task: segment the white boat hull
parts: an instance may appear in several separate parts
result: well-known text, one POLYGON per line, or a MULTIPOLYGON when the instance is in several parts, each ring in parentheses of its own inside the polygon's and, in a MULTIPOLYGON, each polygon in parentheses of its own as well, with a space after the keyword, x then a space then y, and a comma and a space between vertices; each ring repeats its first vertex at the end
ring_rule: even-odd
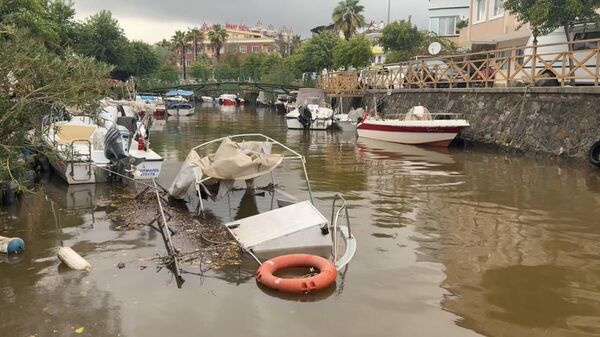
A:
POLYGON ((167 109, 168 114, 172 116, 187 116, 191 115, 196 111, 193 109, 167 109))
POLYGON ((357 130, 359 137, 396 143, 415 145, 425 145, 447 147, 462 129, 470 125, 465 120, 442 120, 438 121, 434 120, 420 121, 378 120, 368 120, 358 125, 357 130))
MULTIPOLYGON (((330 128, 333 124, 333 122, 331 118, 327 118, 329 119, 317 119, 311 124, 309 129, 312 130, 326 130, 330 128)), ((286 120, 288 129, 304 129, 304 127, 297 118, 288 117, 286 120)))

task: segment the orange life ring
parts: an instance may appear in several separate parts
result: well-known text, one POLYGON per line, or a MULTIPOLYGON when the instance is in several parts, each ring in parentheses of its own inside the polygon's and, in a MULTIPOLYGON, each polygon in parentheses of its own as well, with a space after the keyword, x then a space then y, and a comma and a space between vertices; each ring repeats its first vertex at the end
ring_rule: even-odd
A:
POLYGON ((307 293, 326 288, 336 281, 337 271, 333 263, 323 257, 305 254, 293 254, 289 255, 285 255, 274 258, 265 262, 257 269, 256 280, 267 287, 276 290, 291 293, 307 293), (295 267, 313 267, 319 270, 319 274, 311 277, 294 279, 290 278, 281 278, 274 275, 274 273, 280 270, 295 267))

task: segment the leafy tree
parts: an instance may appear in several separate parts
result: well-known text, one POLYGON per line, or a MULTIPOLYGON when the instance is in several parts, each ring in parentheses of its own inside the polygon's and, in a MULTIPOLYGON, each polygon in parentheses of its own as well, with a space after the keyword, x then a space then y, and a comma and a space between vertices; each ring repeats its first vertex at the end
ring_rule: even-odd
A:
POLYGON ((141 41, 133 41, 128 46, 130 54, 128 58, 129 63, 126 70, 132 75, 136 76, 139 75, 153 73, 160 67, 160 61, 158 56, 151 45, 141 41))
POLYGON ((218 81, 231 80, 237 80, 239 77, 239 68, 236 68, 230 64, 226 62, 222 62, 224 63, 220 63, 215 67, 214 72, 215 79, 218 81))
POLYGON ((160 42, 153 46, 154 52, 156 55, 158 59, 160 64, 171 64, 175 63, 172 47, 171 48, 170 42, 168 45, 164 45, 160 42))
POLYGON ((420 32, 416 26, 410 21, 401 20, 387 25, 383 30, 382 35, 379 41, 386 52, 388 62, 394 62, 405 61, 417 55, 425 50, 430 39, 427 33, 420 32))
POLYGON ((219 24, 214 24, 212 30, 208 33, 208 37, 212 44, 215 49, 215 54, 218 64, 220 61, 221 49, 222 49, 228 37, 227 31, 219 24))
POLYGON ((300 78, 302 75, 302 71, 298 68, 297 63, 297 58, 295 55, 284 59, 281 59, 279 63, 272 67, 268 73, 263 76, 263 82, 270 83, 290 84, 296 79, 300 78))
POLYGON ((41 38, 46 46, 53 51, 61 53, 67 47, 72 46, 75 38, 75 30, 77 25, 74 19, 75 11, 72 4, 61 1, 29 0, 14 0, 10 1, 0 1, 0 23, 14 27, 18 29, 24 29, 28 31, 35 37, 41 38))
POLYGON ((335 27, 343 33, 346 40, 349 40, 352 35, 357 31, 357 29, 365 25, 365 20, 364 15, 360 14, 364 11, 364 6, 358 4, 360 0, 341 0, 334 9, 332 17, 335 27))
POLYGON ((0 182, 13 182, 20 186, 23 180, 22 174, 25 164, 20 158, 20 152, 26 144, 26 137, 29 131, 33 129, 38 137, 42 128, 41 121, 43 117, 63 106, 78 107, 88 113, 96 113, 100 99, 106 95, 109 87, 107 79, 111 70, 110 66, 98 62, 92 58, 78 56, 71 50, 66 50, 61 57, 39 43, 39 37, 19 30, 11 30, 0 23, 0 97, 0 182))
POLYGON ((384 27, 380 41, 381 45, 383 46, 385 51, 390 50, 412 52, 417 50, 422 46, 424 38, 422 33, 418 31, 417 26, 410 21, 401 20, 392 23, 384 27))
POLYGON ((128 76, 128 68, 131 63, 130 56, 129 42, 125 36, 122 29, 109 11, 102 11, 87 18, 83 23, 78 30, 78 41, 76 45, 77 51, 84 55, 94 57, 96 60, 117 66, 112 75, 123 79, 128 76))
POLYGON ((177 69, 173 66, 164 64, 159 67, 158 72, 156 77, 163 83, 177 83, 178 81, 178 76, 177 69))
POLYGON ((335 47, 333 51, 334 67, 338 68, 342 67, 346 68, 351 67, 358 68, 366 66, 371 63, 373 57, 371 41, 363 35, 355 36, 346 41, 346 40, 340 41, 335 47))
POLYGON ((210 78, 212 71, 210 65, 203 61, 197 61, 193 63, 192 63, 190 67, 190 74, 194 79, 202 81, 206 81, 210 78))
POLYGON ((241 63, 240 70, 244 77, 252 80, 259 81, 265 73, 265 69, 264 64, 265 64, 265 60, 267 56, 263 54, 254 53, 248 55, 241 63))
POLYGON ((182 76, 184 80, 187 79, 187 75, 186 68, 187 66, 186 61, 187 39, 186 35, 184 32, 177 30, 171 40, 173 50, 180 54, 180 61, 182 68, 182 76))
POLYGON ((324 69, 330 69, 333 64, 333 50, 340 40, 338 36, 331 32, 324 32, 310 39, 303 43, 298 53, 297 63, 300 70, 304 72, 318 72, 324 69))
POLYGON ((186 37, 188 41, 193 43, 194 62, 198 61, 198 45, 199 41, 201 43, 204 39, 204 33, 201 31, 196 27, 188 30, 186 37))

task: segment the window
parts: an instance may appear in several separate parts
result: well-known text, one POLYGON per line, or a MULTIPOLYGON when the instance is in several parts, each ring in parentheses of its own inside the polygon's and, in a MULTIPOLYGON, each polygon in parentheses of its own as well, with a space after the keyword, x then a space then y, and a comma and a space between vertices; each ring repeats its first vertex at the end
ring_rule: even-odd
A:
POLYGON ((252 52, 254 53, 258 53, 260 51, 260 47, 255 45, 253 46, 252 47, 252 52))
POLYGON ((492 11, 491 15, 492 17, 496 17, 501 16, 504 12, 503 4, 503 0, 492 0, 492 11))
POLYGON ((485 15, 486 9, 486 0, 475 0, 474 17, 474 22, 480 22, 485 20, 486 19, 485 15))
POLYGON ((186 59, 185 64, 186 62, 186 66, 189 66, 187 67, 191 66, 192 62, 190 59, 186 59))
POLYGON ((436 17, 430 18, 430 31, 440 36, 451 36, 459 34, 457 27, 456 29, 456 24, 459 19, 459 16, 448 16, 444 17, 436 17))
MULTIPOLYGON (((579 33, 575 34, 574 37, 573 41, 578 41, 585 40, 596 39, 600 38, 600 31, 592 31, 594 32, 579 33)), ((591 42, 578 43, 574 43, 573 46, 573 50, 577 51, 578 50, 583 50, 596 49, 597 47, 597 42, 595 41, 589 41, 591 42)))
POLYGON ((247 53, 247 46, 245 45, 240 45, 239 48, 239 52, 241 53, 245 53, 243 54, 247 53))

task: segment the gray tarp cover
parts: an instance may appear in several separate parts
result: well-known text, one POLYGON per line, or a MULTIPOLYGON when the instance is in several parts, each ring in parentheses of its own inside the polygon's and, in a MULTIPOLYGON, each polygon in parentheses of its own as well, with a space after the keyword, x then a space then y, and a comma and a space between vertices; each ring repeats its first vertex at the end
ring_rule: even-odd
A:
POLYGON ((247 180, 256 178, 270 172, 282 163, 284 156, 281 154, 271 154, 272 143, 264 142, 245 142, 237 143, 227 138, 222 141, 216 152, 212 153, 207 156, 200 158, 196 151, 192 150, 171 186, 169 190, 171 196, 177 199, 182 199, 191 185, 206 177, 209 177, 231 183, 236 180, 247 180))
POLYGON ((282 163, 283 155, 279 154, 271 154, 271 144, 263 142, 249 142, 235 143, 228 138, 223 140, 216 152, 195 163, 201 168, 203 175, 213 178, 223 180, 246 180, 258 177, 270 172, 282 163))

